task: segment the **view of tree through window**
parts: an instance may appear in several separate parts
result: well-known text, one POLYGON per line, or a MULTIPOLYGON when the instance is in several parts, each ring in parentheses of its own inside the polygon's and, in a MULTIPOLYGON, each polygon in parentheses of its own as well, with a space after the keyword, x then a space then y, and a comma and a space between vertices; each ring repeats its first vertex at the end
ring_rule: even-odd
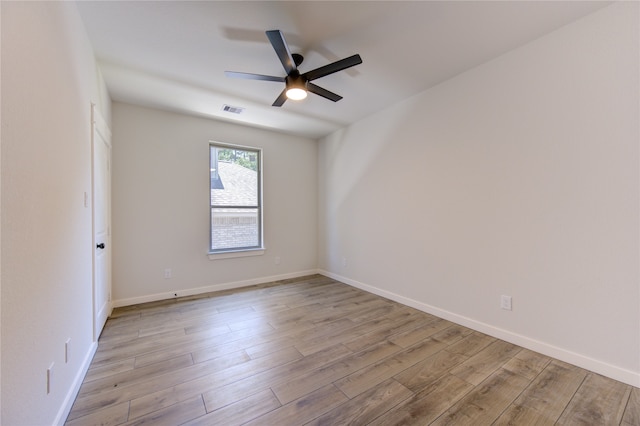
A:
POLYGON ((211 239, 210 251, 215 252, 233 251, 262 248, 261 209, 260 151, 211 143, 210 148, 210 161, 211 239))

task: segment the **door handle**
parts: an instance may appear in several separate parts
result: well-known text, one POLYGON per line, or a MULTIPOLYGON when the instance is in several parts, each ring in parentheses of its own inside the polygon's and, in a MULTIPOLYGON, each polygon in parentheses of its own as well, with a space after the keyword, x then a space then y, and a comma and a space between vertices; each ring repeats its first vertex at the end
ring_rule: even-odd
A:
POLYGON ((99 245, 98 243, 96 247, 99 249, 103 249, 105 248, 105 244, 104 243, 100 243, 99 245))

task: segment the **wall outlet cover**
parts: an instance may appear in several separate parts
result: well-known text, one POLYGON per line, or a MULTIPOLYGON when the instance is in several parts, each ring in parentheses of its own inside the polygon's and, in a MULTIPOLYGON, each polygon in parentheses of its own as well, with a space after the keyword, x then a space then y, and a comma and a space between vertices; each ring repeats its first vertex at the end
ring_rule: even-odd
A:
POLYGON ((503 295, 501 297, 501 309, 508 310, 512 310, 512 298, 511 296, 503 295))

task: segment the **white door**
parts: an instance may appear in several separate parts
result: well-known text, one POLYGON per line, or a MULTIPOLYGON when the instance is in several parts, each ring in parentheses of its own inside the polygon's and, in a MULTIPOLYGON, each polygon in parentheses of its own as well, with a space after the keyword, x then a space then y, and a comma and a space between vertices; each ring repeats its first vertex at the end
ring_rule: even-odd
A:
POLYGON ((111 312, 111 237, 110 227, 111 207, 111 178, 110 169, 111 147, 111 133, 104 119, 94 105, 92 105, 92 149, 93 159, 92 176, 93 194, 92 198, 93 220, 93 325, 93 339, 97 341, 108 317, 111 312))

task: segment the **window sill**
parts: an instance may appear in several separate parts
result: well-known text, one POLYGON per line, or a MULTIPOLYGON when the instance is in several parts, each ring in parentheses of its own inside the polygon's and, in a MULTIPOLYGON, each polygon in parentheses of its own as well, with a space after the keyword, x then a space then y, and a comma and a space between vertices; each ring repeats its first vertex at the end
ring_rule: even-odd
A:
POLYGON ((263 247, 258 249, 254 249, 234 251, 208 253, 209 260, 215 260, 244 257, 259 256, 264 254, 265 250, 263 247))

